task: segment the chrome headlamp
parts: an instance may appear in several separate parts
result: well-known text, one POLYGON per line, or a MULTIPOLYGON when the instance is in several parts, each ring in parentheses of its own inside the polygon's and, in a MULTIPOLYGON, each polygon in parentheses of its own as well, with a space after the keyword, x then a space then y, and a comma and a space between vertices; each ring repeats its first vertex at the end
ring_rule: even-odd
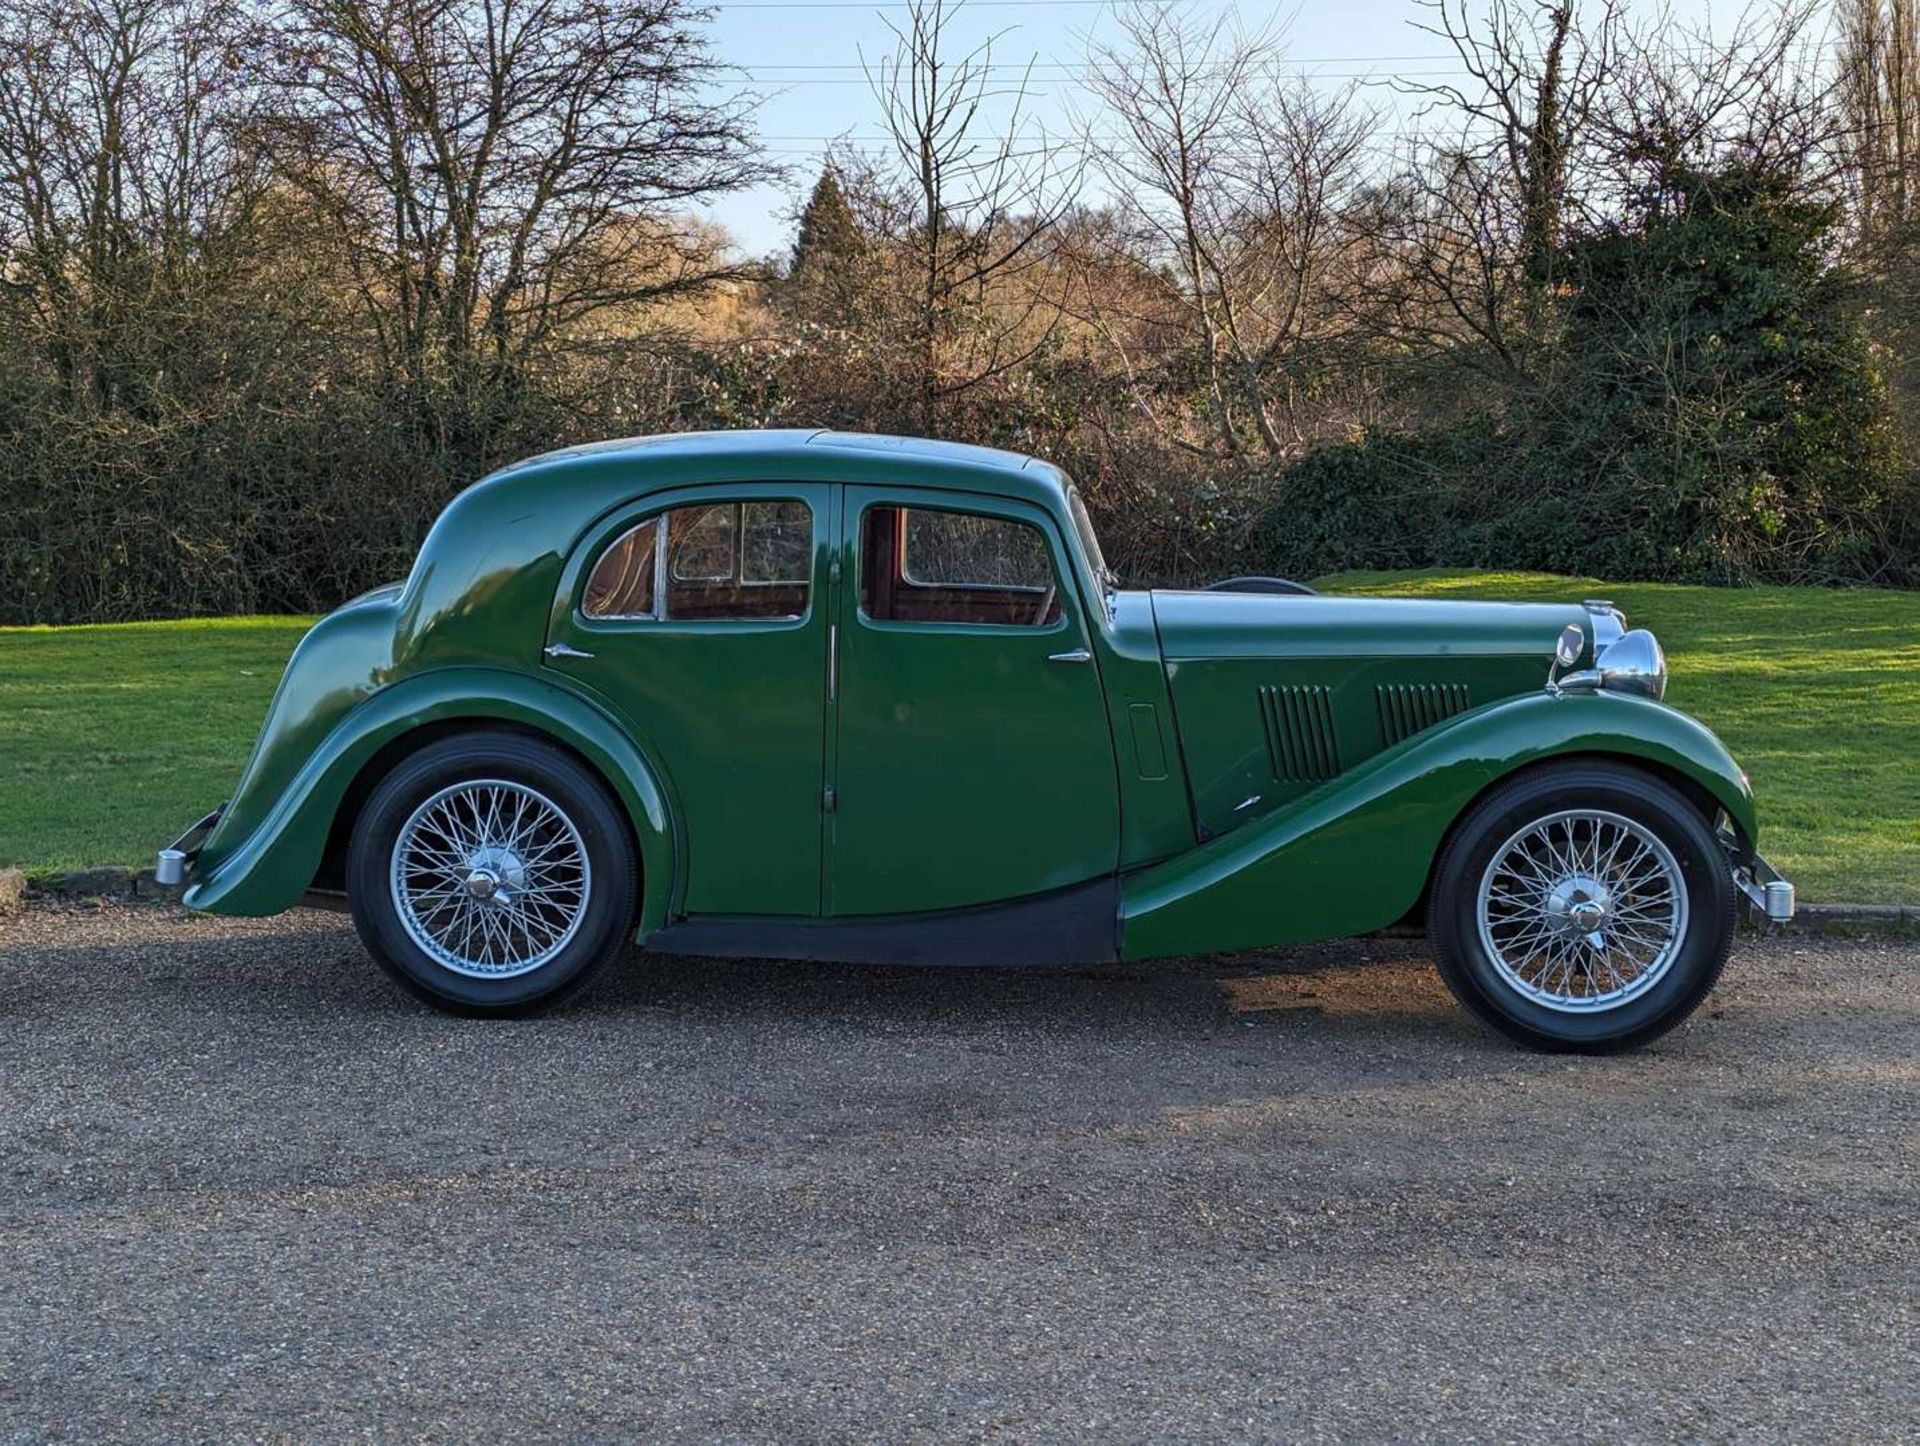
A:
MULTIPOLYGON (((1594 668, 1589 670, 1595 677, 1595 687, 1638 694, 1657 700, 1664 698, 1668 680, 1668 670, 1661 645, 1649 630, 1635 629, 1625 633, 1599 656, 1594 668)), ((1574 682, 1572 677, 1563 681, 1563 687, 1574 682)))
POLYGON ((1623 617, 1610 603, 1590 601, 1584 605, 1593 619, 1595 660, 1592 667, 1554 679, 1550 674, 1549 688, 1555 692, 1608 690, 1629 693, 1657 700, 1663 699, 1669 677, 1663 650, 1652 632, 1643 629, 1625 630, 1623 617))

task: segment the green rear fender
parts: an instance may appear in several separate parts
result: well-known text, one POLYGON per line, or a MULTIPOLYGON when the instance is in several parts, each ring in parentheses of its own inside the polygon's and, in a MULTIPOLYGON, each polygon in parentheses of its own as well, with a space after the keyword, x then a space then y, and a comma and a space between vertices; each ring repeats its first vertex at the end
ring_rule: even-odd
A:
POLYGON ((1600 755, 1649 764, 1685 779, 1720 803, 1749 842, 1756 842, 1756 822, 1749 782, 1720 741, 1699 722, 1662 704, 1616 693, 1549 695, 1543 692, 1487 705, 1415 736, 1276 812, 1178 857, 1126 877, 1123 892, 1122 953, 1127 959, 1244 948, 1370 933, 1398 921, 1418 902, 1439 846, 1454 821, 1487 786, 1518 769, 1560 757, 1600 755))
POLYGON ((376 692, 344 716, 312 752, 244 840, 223 851, 185 896, 189 907, 225 914, 257 916, 276 913, 297 904, 313 883, 338 809, 358 776, 385 748, 411 732, 453 724, 507 723, 538 732, 572 749, 600 772, 622 801, 634 830, 642 861, 641 937, 664 923, 675 881, 673 815, 654 769, 628 735, 596 704, 540 677, 483 667, 451 667, 419 674, 376 692))

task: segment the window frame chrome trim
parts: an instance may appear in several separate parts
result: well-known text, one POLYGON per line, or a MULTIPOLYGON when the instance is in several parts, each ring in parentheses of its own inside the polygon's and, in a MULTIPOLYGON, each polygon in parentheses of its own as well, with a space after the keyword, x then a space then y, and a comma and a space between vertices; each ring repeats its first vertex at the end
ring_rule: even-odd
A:
POLYGON ((811 569, 806 577, 788 580, 770 579, 747 581, 737 575, 744 561, 743 508, 751 504, 795 503, 806 510, 808 523, 808 555, 811 561, 818 549, 821 522, 811 502, 804 496, 786 495, 761 498, 740 498, 673 503, 615 533, 584 569, 574 610, 581 622, 591 625, 629 623, 742 625, 801 622, 810 615, 817 588, 811 569), (668 519, 674 512, 698 508, 702 511, 729 506, 736 509, 734 562, 737 572, 725 578, 686 578, 672 574, 668 554, 668 519), (715 618, 674 618, 667 610, 667 591, 671 582, 732 582, 741 587, 805 586, 807 606, 798 612, 715 618), (595 574, 610 553, 629 537, 649 528, 655 531, 653 609, 643 613, 594 613, 587 608, 587 598, 595 574))

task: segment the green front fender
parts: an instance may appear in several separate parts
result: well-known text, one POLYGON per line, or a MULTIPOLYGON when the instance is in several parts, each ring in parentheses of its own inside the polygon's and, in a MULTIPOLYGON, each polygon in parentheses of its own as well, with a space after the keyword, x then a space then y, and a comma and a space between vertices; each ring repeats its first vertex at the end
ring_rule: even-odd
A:
POLYGON ((1697 785, 1721 805, 1749 842, 1756 841, 1756 818, 1748 780, 1718 739, 1695 719, 1653 701, 1611 693, 1549 695, 1543 692, 1487 705, 1413 737, 1275 812, 1179 857, 1129 876, 1123 884, 1122 955, 1133 959, 1367 934, 1396 922, 1418 903, 1439 846, 1456 818, 1492 782, 1520 768, 1563 756, 1607 755, 1654 764, 1697 785))
POLYGON ((298 903, 315 879, 339 807, 358 775, 382 750, 411 731, 437 724, 505 722, 536 730, 573 749, 602 773, 624 804, 638 841, 643 869, 640 932, 642 938, 664 923, 674 882, 675 852, 671 812, 654 770, 625 732, 597 705, 567 689, 534 676, 486 667, 448 667, 416 675, 376 692, 341 718, 272 801, 237 797, 229 809, 262 819, 245 837, 222 849, 186 892, 185 903, 202 911, 251 916, 277 913, 298 903))

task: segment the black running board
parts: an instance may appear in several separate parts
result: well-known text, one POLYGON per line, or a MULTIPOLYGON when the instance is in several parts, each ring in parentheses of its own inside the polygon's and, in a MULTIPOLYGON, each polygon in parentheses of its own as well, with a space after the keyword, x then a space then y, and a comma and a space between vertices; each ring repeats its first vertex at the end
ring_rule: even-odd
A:
POLYGON ((648 953, 912 965, 954 965, 1059 966, 1111 962, 1119 958, 1120 888, 1118 877, 1110 877, 1005 904, 913 915, 842 918, 689 917, 659 929, 644 941, 648 953))

